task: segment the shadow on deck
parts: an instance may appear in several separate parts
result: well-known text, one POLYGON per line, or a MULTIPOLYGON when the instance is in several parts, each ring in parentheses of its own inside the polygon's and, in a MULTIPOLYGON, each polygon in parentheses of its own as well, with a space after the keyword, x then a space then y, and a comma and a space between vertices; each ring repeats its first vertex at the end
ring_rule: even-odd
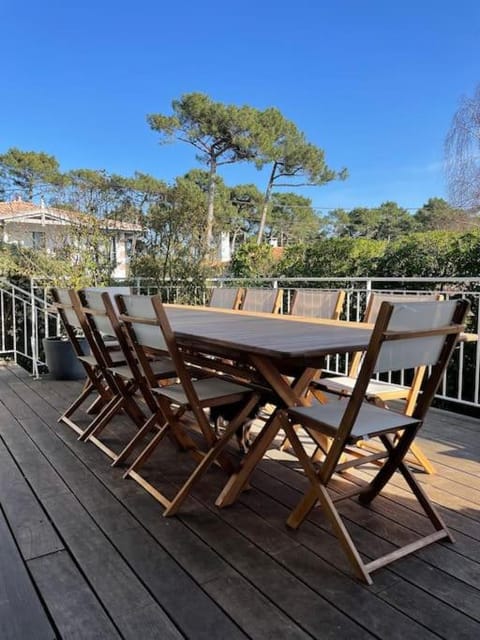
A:
MULTIPOLYGON (((0 366, 0 639, 5 640, 42 640, 46 638, 150 639, 323 638, 480 638, 480 421, 433 409, 422 433, 422 446, 438 470, 434 476, 419 475, 456 537, 456 544, 438 543, 375 573, 372 588, 357 582, 318 509, 297 532, 290 532, 283 524, 306 484, 293 457, 273 449, 253 476, 252 486, 235 506, 220 511, 212 505, 225 480, 221 470, 211 470, 176 518, 163 519, 161 507, 135 483, 121 478, 122 470, 110 468, 108 459, 94 446, 78 442, 73 431, 56 421, 59 413, 78 392, 78 383, 31 380, 18 366, 0 366)), ((369 510, 348 499, 342 510, 363 553, 378 555, 426 528, 426 523, 399 476, 369 510)), ((164 488, 179 479, 188 460, 169 449, 167 457, 160 452, 150 467, 164 488)), ((355 472, 360 480, 368 479, 368 472, 355 472)))

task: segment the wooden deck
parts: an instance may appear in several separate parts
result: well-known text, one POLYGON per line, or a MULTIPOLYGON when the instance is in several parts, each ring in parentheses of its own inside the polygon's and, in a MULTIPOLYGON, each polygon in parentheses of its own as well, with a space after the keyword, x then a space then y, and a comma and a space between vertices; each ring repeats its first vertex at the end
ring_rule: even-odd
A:
MULTIPOLYGON (((218 511, 212 503, 224 480, 221 470, 211 470, 177 518, 163 519, 160 506, 135 483, 121 478, 121 470, 110 468, 107 458, 94 446, 77 442, 74 432, 56 421, 60 412, 80 388, 76 382, 33 381, 18 367, 2 365, 0 369, 0 636, 1 640, 87 639, 158 639, 317 638, 413 638, 480 639, 480 421, 433 409, 420 441, 437 468, 437 475, 421 477, 455 535, 456 544, 436 544, 375 573, 372 588, 355 581, 337 543, 318 512, 294 534, 283 524, 305 483, 293 458, 274 449, 254 475, 252 486, 233 507, 218 511)), ((342 507, 351 524, 351 530, 365 553, 386 551, 424 528, 426 524, 399 477, 385 495, 366 510, 351 499, 342 507)), ((158 483, 175 483, 188 460, 171 450, 154 460, 158 483)), ((117 432, 128 428, 117 421, 117 432)), ((368 476, 357 473, 357 482, 368 476)))

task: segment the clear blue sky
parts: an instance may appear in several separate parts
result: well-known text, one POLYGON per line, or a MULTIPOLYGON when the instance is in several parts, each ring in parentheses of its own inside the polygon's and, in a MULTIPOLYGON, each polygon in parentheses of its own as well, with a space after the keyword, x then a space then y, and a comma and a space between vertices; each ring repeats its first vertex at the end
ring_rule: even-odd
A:
MULTIPOLYGON (((302 129, 310 141, 324 148, 329 166, 349 168, 349 180, 303 191, 319 207, 373 206, 390 199, 406 207, 418 207, 432 196, 446 196, 442 164, 444 139, 461 96, 471 94, 480 80, 480 0, 401 0, 344 0, 283 2, 263 0, 181 2, 90 0, 74 3, 61 0, 34 1, 0 0, 1 90, 0 153, 13 146, 26 150, 45 151, 56 156, 63 170, 85 167, 131 175, 136 169, 170 181, 197 165, 192 148, 183 145, 159 146, 145 119, 147 113, 170 113, 172 100, 184 93, 201 90, 217 101, 265 108, 273 105, 302 129)), ((262 189, 266 177, 247 164, 221 172, 227 183, 254 182, 262 189)))

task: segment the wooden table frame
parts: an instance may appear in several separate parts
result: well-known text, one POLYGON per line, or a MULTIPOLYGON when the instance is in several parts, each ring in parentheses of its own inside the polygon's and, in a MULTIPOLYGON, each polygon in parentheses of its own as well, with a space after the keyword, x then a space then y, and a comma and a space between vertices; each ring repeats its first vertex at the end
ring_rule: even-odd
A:
MULTIPOLYGON (((306 403, 305 391, 318 370, 322 368, 327 355, 365 350, 370 338, 372 327, 361 323, 282 316, 275 316, 270 314, 232 311, 182 305, 164 305, 177 340, 182 347, 191 351, 193 359, 198 354, 209 354, 229 360, 223 365, 233 374, 247 381, 262 384, 275 395, 281 408, 306 403)), ((280 429, 280 424, 273 413, 257 436, 249 452, 243 459, 238 470, 231 476, 216 501, 217 506, 223 507, 233 503, 247 483, 255 467, 261 459, 280 429)))

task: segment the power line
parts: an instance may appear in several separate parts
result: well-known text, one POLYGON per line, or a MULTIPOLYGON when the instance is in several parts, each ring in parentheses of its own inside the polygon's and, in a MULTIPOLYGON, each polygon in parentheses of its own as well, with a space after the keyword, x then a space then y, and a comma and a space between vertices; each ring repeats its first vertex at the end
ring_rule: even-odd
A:
MULTIPOLYGON (((337 209, 342 209, 348 211, 355 209, 377 209, 381 207, 381 205, 370 207, 358 205, 353 207, 351 206, 332 205, 328 206, 316 205, 298 205, 294 204, 290 205, 286 204, 282 204, 271 201, 269 204, 278 209, 301 209, 320 210, 331 211, 337 209)), ((417 211, 423 207, 423 204, 415 207, 405 207, 394 203, 401 209, 409 211, 417 211)), ((250 203, 244 200, 232 200, 231 204, 247 205, 256 206, 255 203, 250 203)))

